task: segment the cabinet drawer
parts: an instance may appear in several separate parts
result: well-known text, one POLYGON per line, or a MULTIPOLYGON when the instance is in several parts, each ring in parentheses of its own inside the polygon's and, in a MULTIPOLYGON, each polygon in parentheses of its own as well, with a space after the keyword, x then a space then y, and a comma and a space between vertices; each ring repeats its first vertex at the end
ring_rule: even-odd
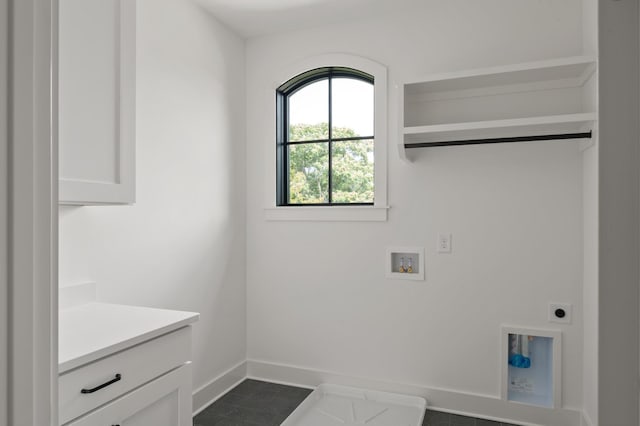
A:
POLYGON ((187 364, 162 376, 143 386, 74 421, 66 426, 109 426, 113 425, 124 426, 192 426, 191 397, 191 365, 187 364))
POLYGON ((191 349, 191 327, 185 327, 167 334, 83 366, 59 376, 59 401, 60 423, 63 424, 88 412, 153 379, 189 361, 191 349), (82 393, 82 389, 89 390, 97 389, 90 393, 82 393), (113 382, 106 386, 100 387, 108 382, 113 382))

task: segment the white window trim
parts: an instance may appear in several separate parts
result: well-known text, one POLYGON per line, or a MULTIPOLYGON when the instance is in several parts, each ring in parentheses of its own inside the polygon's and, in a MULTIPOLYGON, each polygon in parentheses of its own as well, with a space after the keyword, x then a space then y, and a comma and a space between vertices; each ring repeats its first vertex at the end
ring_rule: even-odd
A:
POLYGON ((265 183, 267 198, 264 219, 272 221, 387 221, 387 201, 388 110, 388 84, 387 69, 384 65, 366 58, 349 54, 337 53, 310 57, 291 65, 279 73, 274 80, 271 90, 270 116, 272 120, 271 133, 272 137, 268 138, 270 145, 267 149, 267 178, 265 183), (314 69, 332 66, 353 68, 368 73, 374 77, 374 149, 375 156, 374 169, 374 206, 276 206, 276 125, 275 96, 277 89, 285 82, 302 73, 314 69))

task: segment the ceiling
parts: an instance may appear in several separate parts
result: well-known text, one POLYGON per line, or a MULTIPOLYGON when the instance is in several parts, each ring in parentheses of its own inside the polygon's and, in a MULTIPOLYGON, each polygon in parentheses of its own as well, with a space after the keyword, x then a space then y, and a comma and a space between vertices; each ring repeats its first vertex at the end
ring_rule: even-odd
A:
POLYGON ((315 26, 340 22, 348 20, 361 19, 384 15, 398 10, 398 6, 419 2, 421 0, 195 0, 208 10, 222 22, 242 36, 247 38, 272 33, 295 30, 315 26))

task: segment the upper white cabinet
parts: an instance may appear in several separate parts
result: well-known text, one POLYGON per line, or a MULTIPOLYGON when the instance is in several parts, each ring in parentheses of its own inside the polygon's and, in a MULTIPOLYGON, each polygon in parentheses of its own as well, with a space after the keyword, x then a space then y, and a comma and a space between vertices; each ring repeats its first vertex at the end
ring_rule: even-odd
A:
POLYGON ((434 75, 407 80, 399 89, 400 103, 400 124, 399 150, 402 158, 406 158, 407 149, 421 147, 544 140, 588 139, 597 115, 593 108, 591 99, 595 94, 595 77, 596 63, 594 57, 570 57, 537 62, 434 75))
POLYGON ((136 57, 135 0, 59 0, 59 164, 60 176, 59 198, 60 204, 126 204, 135 202, 135 61, 136 57))

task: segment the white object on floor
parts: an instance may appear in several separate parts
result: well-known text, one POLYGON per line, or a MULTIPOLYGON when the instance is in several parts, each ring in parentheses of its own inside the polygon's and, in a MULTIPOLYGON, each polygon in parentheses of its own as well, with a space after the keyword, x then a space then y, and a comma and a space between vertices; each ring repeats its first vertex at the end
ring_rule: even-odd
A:
POLYGON ((426 408, 426 400, 419 397, 360 389, 328 384, 322 384, 312 392, 280 426, 328 426, 339 425, 344 426, 357 425, 380 426, 421 426, 426 408))

